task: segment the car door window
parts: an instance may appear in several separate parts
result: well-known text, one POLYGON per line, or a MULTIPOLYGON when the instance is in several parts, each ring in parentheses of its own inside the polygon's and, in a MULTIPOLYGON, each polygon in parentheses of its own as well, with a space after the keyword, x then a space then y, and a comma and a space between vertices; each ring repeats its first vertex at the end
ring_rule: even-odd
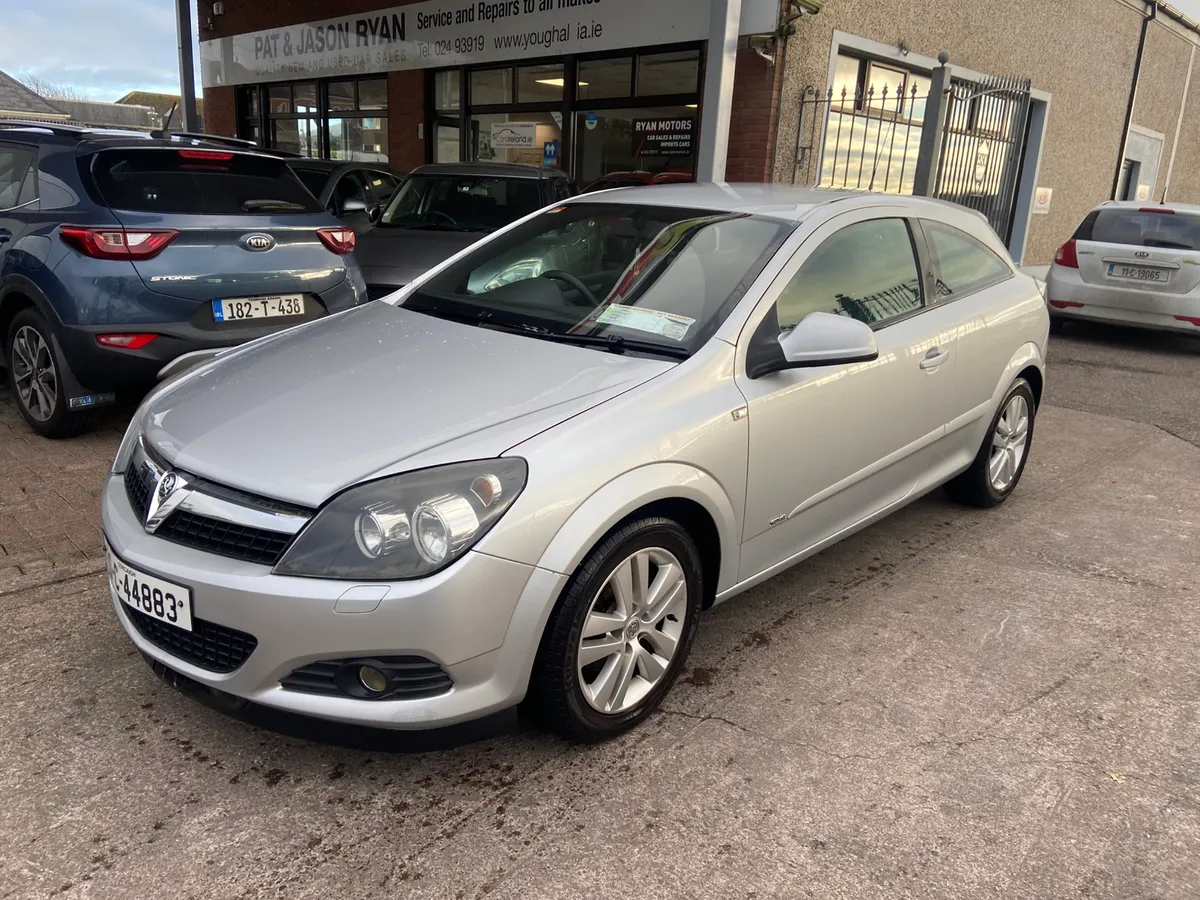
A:
POLYGON ((320 169, 300 168, 292 169, 308 191, 315 197, 319 199, 325 188, 328 178, 328 172, 320 169))
POLYGON ((876 327, 920 309, 923 304, 921 281, 910 228, 905 219, 885 218, 865 221, 846 226, 824 241, 809 257, 781 293, 776 306, 780 331, 787 331, 812 312, 826 312, 852 317, 876 327))
POLYGON ((363 174, 366 185, 366 190, 369 203, 375 205, 384 205, 394 192, 398 184, 398 179, 385 173, 364 170, 363 174))
POLYGON ((32 148, 0 146, 0 210, 8 210, 18 205, 25 179, 34 155, 32 148))
POLYGON ((572 197, 577 191, 572 190, 573 184, 566 178, 554 178, 552 181, 555 200, 566 200, 572 197))
POLYGON ((368 203, 366 190, 361 172, 355 171, 349 171, 342 175, 337 182, 329 201, 330 212, 338 216, 345 214, 345 206, 347 201, 354 200, 360 201, 365 207, 368 203))
POLYGON ((1012 276, 1012 271, 1007 263, 980 241, 960 230, 944 224, 927 221, 922 222, 934 259, 937 275, 937 293, 940 298, 949 299, 971 293, 1012 276))

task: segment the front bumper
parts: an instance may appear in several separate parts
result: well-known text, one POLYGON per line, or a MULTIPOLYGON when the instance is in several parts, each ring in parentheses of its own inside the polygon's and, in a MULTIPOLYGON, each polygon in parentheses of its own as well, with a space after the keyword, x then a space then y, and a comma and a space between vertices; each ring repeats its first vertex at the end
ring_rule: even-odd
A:
POLYGON ((104 534, 113 552, 129 565, 192 589, 192 617, 247 633, 257 638, 257 646, 236 670, 222 675, 182 660, 141 634, 121 600, 112 597, 118 619, 137 648, 154 662, 200 686, 276 711, 375 728, 404 729, 439 729, 509 710, 523 699, 544 623, 566 579, 556 573, 471 551, 452 567, 426 579, 388 584, 384 600, 371 612, 336 612, 335 605, 356 583, 272 575, 267 567, 217 556, 147 534, 130 506, 120 476, 107 479, 102 504, 104 534), (423 657, 441 666, 454 684, 446 693, 418 699, 372 700, 300 692, 284 688, 279 681, 300 667, 323 660, 409 655, 423 657))

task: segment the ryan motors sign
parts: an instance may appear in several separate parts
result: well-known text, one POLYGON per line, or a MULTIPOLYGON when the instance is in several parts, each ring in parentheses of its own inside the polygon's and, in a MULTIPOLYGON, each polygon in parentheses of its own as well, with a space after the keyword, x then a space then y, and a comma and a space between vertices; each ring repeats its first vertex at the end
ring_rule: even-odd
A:
MULTIPOLYGON (((206 87, 482 63, 701 40, 707 38, 711 0, 520 0, 428 0, 418 3, 205 41, 201 45, 203 83, 206 87)), ((744 0, 742 34, 774 30, 777 7, 775 0, 744 0)))

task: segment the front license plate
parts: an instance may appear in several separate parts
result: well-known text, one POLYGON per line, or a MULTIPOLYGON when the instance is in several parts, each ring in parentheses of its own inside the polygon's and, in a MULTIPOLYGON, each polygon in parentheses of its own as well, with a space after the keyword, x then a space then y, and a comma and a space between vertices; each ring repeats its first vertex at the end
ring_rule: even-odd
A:
POLYGON ((222 322, 289 317, 303 315, 306 310, 304 295, 274 295, 261 297, 220 299, 213 300, 213 317, 215 322, 222 322))
POLYGON ((1167 282, 1169 273, 1161 269, 1115 264, 1109 264, 1108 275, 1111 277, 1129 280, 1153 282, 1167 282))
POLYGON ((111 590, 120 601, 146 615, 187 631, 192 631, 191 608, 191 594, 190 589, 140 571, 120 560, 107 546, 106 552, 111 590))

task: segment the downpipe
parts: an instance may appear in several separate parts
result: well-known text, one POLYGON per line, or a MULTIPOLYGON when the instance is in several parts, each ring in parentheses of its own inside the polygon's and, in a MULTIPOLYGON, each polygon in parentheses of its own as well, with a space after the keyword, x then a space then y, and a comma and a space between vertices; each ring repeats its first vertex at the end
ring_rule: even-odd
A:
POLYGON ((1135 59, 1133 72, 1117 160, 1110 193, 1111 199, 1116 199, 1128 144, 1128 137, 1134 112, 1139 85, 1145 46, 1150 25, 1157 17, 1159 9, 1158 0, 1146 0, 1147 13, 1143 17, 1135 59))

